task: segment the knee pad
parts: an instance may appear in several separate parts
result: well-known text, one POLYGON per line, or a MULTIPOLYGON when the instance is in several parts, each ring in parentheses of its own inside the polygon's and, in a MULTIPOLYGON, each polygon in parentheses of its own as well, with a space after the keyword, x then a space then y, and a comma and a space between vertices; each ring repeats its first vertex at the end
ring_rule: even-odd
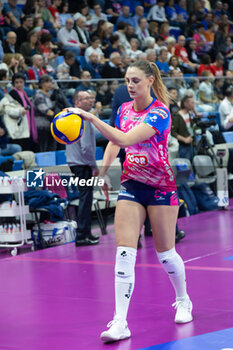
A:
POLYGON ((178 253, 176 252, 175 248, 173 248, 169 250, 161 253, 157 251, 157 255, 160 262, 166 272, 170 275, 174 275, 178 276, 184 273, 184 264, 182 259, 178 253))
POLYGON ((135 276, 134 272, 136 257, 137 252, 136 249, 128 247, 119 247, 118 246, 116 255, 115 272, 115 276, 117 281, 128 283, 134 283, 135 276))

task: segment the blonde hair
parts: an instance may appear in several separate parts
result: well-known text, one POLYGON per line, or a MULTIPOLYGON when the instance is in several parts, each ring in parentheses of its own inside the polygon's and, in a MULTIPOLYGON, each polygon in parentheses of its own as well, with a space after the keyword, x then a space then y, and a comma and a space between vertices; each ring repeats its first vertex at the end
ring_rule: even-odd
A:
POLYGON ((154 82, 152 86, 154 92, 158 100, 160 101, 168 107, 169 105, 169 98, 170 100, 169 94, 166 87, 163 83, 161 77, 160 72, 156 64, 154 63, 149 63, 148 61, 144 60, 139 60, 130 65, 130 67, 135 67, 139 69, 144 72, 147 77, 154 76, 154 82))

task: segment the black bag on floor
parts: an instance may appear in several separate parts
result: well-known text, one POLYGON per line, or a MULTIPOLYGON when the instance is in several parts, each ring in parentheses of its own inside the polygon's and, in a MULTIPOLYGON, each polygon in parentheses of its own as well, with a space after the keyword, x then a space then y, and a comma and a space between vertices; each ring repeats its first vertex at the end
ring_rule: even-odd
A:
POLYGON ((198 206, 201 211, 209 211, 218 209, 218 199, 215 195, 211 188, 210 188, 209 184, 205 183, 197 183, 193 186, 192 187, 192 191, 196 199, 198 206))
POLYGON ((188 185, 187 184, 183 184, 179 186, 178 187, 178 194, 179 198, 183 199, 186 204, 188 208, 189 214, 192 215, 199 213, 199 210, 197 202, 195 197, 192 191, 188 185))

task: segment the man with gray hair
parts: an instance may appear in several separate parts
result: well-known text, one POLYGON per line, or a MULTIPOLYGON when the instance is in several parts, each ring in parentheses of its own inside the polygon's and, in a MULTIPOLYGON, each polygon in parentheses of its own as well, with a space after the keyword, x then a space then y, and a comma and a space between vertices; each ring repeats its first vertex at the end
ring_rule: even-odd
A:
MULTIPOLYGON (((88 121, 84 121, 85 132, 79 142, 72 144, 66 146, 66 154, 67 162, 72 173, 81 180, 82 179, 87 180, 92 178, 92 176, 98 176, 98 171, 95 156, 96 149, 95 130, 92 124, 88 121)), ((91 212, 93 196, 93 187, 87 185, 81 186, 78 180, 79 203, 77 217, 77 225, 78 223, 77 234, 75 240, 75 245, 77 246, 92 245, 100 243, 98 237, 91 234, 91 212)), ((74 106, 82 109, 88 112, 92 109, 92 96, 86 91, 78 91, 73 95, 74 106)))
POLYGON ((67 50, 72 51, 74 52, 76 56, 79 56, 80 54, 80 44, 77 33, 73 28, 74 24, 74 22, 72 18, 67 18, 66 22, 65 23, 65 27, 62 27, 58 32, 57 36, 58 42, 60 42, 62 45, 64 50, 67 51, 67 50))
POLYGON ((109 62, 105 63, 102 68, 100 72, 102 78, 123 78, 125 72, 123 68, 122 70, 122 62, 120 53, 116 52, 114 52, 110 55, 110 59, 109 62))

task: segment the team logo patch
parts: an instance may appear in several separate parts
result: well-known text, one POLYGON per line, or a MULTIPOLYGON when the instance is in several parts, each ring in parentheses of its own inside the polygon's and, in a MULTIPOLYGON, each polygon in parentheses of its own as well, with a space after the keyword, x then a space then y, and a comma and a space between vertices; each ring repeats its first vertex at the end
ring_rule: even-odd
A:
POLYGON ((148 166, 149 162, 147 155, 135 154, 137 155, 135 155, 131 153, 130 153, 128 154, 127 155, 127 160, 129 163, 130 164, 142 166, 148 166))
POLYGON ((149 113, 153 114, 157 114, 158 117, 159 115, 162 119, 166 119, 169 115, 169 112, 167 110, 160 108, 156 108, 150 111, 152 112, 149 113))

